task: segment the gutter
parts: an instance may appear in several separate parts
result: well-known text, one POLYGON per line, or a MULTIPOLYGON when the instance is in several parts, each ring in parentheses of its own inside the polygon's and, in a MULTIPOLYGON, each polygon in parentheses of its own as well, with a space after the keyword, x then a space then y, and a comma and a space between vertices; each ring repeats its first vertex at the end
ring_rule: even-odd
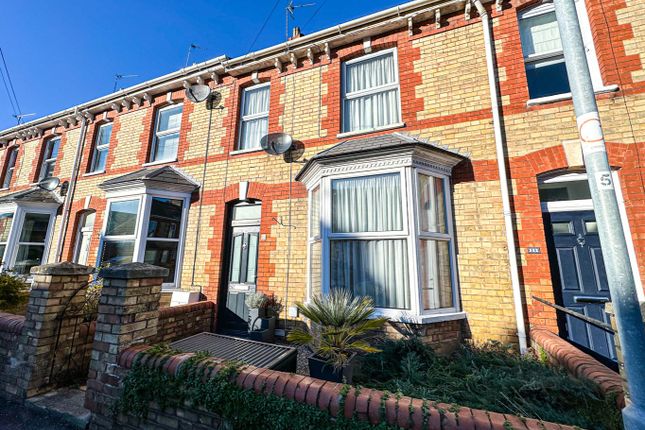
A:
POLYGON ((490 17, 482 4, 481 0, 472 0, 481 18, 485 44, 486 60, 492 112, 496 153, 500 183, 509 265, 514 301, 517 329, 520 351, 524 355, 527 351, 527 340, 526 327, 522 302, 522 298, 517 259, 517 251, 515 243, 514 229, 510 201, 509 188, 505 155, 505 146, 500 117, 500 98, 498 93, 494 54, 493 40, 490 17))

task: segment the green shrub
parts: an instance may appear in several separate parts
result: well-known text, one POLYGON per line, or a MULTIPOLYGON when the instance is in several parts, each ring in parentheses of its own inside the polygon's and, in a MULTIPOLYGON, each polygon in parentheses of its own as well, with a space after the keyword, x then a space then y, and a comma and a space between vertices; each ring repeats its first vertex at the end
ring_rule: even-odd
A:
POLYGON ((508 347, 495 343, 477 347, 465 346, 450 357, 440 357, 416 337, 395 341, 389 340, 382 343, 382 352, 364 357, 361 374, 355 376, 354 381, 364 386, 401 393, 405 395, 475 408, 579 426, 588 429, 622 429, 620 413, 613 397, 600 394, 596 386, 590 382, 571 378, 564 370, 551 368, 532 356, 521 356, 508 347))
POLYGON ((24 307, 28 301, 29 295, 28 290, 28 286, 23 279, 11 275, 7 273, 0 273, 0 311, 23 314, 24 312, 24 307))

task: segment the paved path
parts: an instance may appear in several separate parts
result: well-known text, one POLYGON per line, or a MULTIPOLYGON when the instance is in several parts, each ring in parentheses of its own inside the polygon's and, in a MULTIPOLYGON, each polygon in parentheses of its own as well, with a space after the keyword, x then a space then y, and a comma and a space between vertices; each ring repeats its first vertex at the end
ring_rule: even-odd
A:
POLYGON ((77 430, 77 427, 74 427, 58 418, 44 412, 32 409, 15 403, 10 403, 0 398, 0 430, 77 430))

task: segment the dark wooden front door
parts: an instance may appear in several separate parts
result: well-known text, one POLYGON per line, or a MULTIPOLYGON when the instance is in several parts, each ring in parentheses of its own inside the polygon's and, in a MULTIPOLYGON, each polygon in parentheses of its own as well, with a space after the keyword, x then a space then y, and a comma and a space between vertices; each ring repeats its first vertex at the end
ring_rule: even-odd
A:
MULTIPOLYGON (((556 298, 567 308, 604 322, 609 323, 609 318, 604 309, 605 304, 611 300, 594 211, 572 211, 569 212, 544 213, 545 228, 549 242, 549 255, 551 263, 553 281, 556 288, 556 298)), ((613 335, 572 316, 567 315, 559 320, 562 336, 606 362, 616 361, 613 335)))

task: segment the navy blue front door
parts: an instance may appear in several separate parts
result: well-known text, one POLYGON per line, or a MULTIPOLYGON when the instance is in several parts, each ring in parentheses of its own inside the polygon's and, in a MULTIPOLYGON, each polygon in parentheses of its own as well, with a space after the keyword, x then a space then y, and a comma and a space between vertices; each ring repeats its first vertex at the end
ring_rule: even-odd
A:
MULTIPOLYGON (((573 212, 544 213, 546 231, 549 241, 549 254, 553 279, 556 289, 556 300, 559 300, 561 305, 592 318, 609 323, 609 318, 604 309, 604 304, 610 301, 610 296, 594 211, 577 211, 573 212)), ((604 361, 616 361, 613 335, 572 316, 568 315, 560 319, 561 335, 604 361)))

